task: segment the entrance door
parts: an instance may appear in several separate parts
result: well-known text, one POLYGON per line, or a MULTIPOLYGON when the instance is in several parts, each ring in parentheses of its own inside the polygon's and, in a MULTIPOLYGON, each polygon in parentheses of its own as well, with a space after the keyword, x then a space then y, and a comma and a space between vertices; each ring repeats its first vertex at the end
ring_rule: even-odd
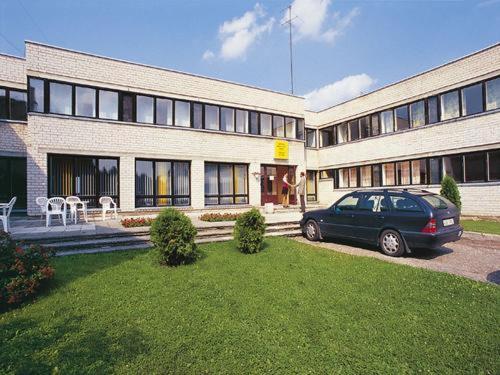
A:
MULTIPOLYGON (((263 205, 267 203, 281 204, 283 196, 282 194, 283 180, 285 173, 288 173, 288 182, 291 184, 295 184, 295 176, 296 166, 276 165, 261 165, 261 204, 263 205)), ((296 204, 296 196, 295 189, 291 187, 289 194, 290 204, 296 204)))
POLYGON ((26 158, 14 157, 0 157, 0 203, 7 203, 15 196, 18 198, 14 207, 14 211, 24 211, 26 208, 26 162, 26 158))

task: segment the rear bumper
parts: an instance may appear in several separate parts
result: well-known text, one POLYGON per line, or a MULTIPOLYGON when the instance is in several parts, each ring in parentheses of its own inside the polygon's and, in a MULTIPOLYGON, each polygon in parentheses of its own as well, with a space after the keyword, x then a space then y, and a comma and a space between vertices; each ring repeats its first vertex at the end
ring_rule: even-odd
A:
POLYGON ((403 233, 404 238, 409 248, 437 248, 447 243, 458 241, 461 237, 463 233, 463 227, 459 227, 445 232, 441 232, 434 234, 409 232, 411 233, 403 233))

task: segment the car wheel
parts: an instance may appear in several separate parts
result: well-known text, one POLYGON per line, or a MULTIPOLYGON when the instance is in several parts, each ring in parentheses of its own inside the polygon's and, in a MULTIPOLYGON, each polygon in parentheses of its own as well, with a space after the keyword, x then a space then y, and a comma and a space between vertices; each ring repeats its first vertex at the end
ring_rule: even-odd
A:
POLYGON ((319 240, 321 236, 318 224, 313 220, 309 220, 305 225, 305 235, 308 240, 313 241, 317 241, 319 240))
POLYGON ((386 230, 382 232, 379 240, 379 244, 381 249, 383 253, 389 256, 396 257, 403 255, 405 251, 405 246, 401 236, 397 231, 391 230, 386 230))

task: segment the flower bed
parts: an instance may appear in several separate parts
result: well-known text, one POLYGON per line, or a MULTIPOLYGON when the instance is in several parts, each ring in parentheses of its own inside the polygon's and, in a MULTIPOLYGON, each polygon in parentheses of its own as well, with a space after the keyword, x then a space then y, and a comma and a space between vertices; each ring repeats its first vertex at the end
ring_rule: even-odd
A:
POLYGON ((243 213, 203 213, 199 218, 200 220, 210 222, 232 221, 234 221, 238 219, 242 214, 243 213))
POLYGON ((121 220, 121 223, 123 227, 127 228, 138 227, 151 226, 154 219, 152 218, 146 218, 140 217, 138 218, 126 218, 121 220))

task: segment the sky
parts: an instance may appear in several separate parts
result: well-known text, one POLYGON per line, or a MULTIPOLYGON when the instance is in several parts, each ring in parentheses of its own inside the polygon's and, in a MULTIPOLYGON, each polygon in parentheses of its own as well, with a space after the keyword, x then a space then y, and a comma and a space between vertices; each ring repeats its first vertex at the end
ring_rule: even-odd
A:
POLYGON ((24 56, 24 40, 30 40, 86 52, 208 76, 283 92, 290 92, 289 32, 287 6, 292 4, 292 21, 294 80, 294 94, 306 97, 306 108, 320 110, 500 42, 500 0, 454 1, 371 1, 293 0, 252 1, 240 0, 179 0, 1 0, 0 5, 0 53, 24 56))

